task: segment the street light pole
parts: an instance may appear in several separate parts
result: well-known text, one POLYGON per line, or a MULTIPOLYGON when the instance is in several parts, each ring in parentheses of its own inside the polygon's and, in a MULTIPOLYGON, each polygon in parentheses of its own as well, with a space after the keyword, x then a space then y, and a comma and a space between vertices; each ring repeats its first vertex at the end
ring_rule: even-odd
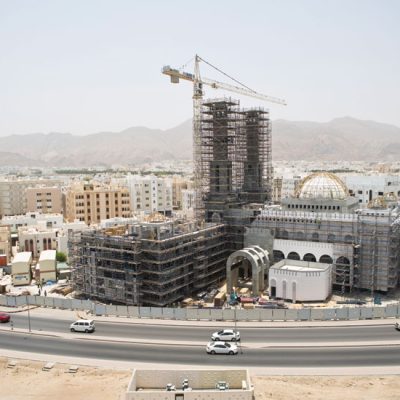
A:
POLYGON ((29 333, 31 333, 31 325, 30 314, 29 299, 27 295, 26 296, 26 301, 28 308, 28 323, 29 333))

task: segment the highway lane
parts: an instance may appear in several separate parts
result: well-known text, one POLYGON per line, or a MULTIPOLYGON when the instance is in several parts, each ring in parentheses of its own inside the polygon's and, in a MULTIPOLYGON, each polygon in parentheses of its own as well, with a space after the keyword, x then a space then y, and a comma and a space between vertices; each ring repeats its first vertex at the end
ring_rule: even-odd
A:
MULTIPOLYGON (((307 344, 329 342, 355 342, 400 340, 400 332, 396 331, 392 325, 370 326, 354 326, 287 328, 272 328, 268 327, 262 328, 245 328, 241 322, 238 327, 241 333, 243 343, 264 343, 274 344, 294 342, 307 344)), ((147 320, 142 324, 136 324, 124 323, 122 319, 120 323, 96 322, 96 331, 92 336, 101 336, 137 339, 185 341, 209 341, 211 333, 217 329, 198 325, 186 326, 173 326, 173 320, 170 325, 155 325, 147 320)), ((55 319, 32 315, 31 320, 31 326, 33 330, 37 330, 61 333, 69 332, 69 326, 72 320, 55 319)), ((28 329, 28 318, 26 314, 19 313, 12 316, 14 327, 24 329, 28 329)))
POLYGON ((373 346, 340 348, 282 348, 253 350, 249 349, 243 349, 243 353, 235 356, 207 355, 204 346, 141 345, 113 342, 109 342, 80 339, 64 339, 11 332, 0 332, 0 348, 20 351, 73 357, 137 362, 207 366, 229 365, 231 367, 354 367, 400 366, 400 346, 373 346))

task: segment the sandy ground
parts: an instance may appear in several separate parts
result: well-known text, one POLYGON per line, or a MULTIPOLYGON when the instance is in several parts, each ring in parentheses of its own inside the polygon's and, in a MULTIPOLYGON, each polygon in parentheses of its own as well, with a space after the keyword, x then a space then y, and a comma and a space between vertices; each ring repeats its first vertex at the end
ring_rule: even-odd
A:
MULTIPOLYGON (((99 400, 121 400, 125 392, 131 375, 131 371, 125 370, 115 370, 87 367, 80 367, 77 373, 73 374, 66 372, 69 366, 65 364, 56 364, 52 370, 47 372, 41 370, 45 362, 18 360, 15 368, 7 368, 8 359, 0 357, 0 400, 99 400)), ((383 400, 400 399, 400 376, 335 376, 329 377, 303 376, 273 377, 256 376, 251 378, 255 387, 255 400, 321 400, 364 399, 383 400)))

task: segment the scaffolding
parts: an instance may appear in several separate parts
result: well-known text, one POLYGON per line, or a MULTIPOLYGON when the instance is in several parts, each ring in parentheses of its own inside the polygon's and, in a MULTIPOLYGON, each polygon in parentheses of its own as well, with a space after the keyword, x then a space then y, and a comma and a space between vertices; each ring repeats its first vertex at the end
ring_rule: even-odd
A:
POLYGON ((239 101, 227 98, 203 101, 201 108, 200 128, 201 136, 201 143, 195 150, 195 168, 199 169, 197 186, 200 192, 196 197, 202 201, 195 207, 201 207, 201 213, 207 222, 217 218, 221 221, 225 221, 225 212, 230 209, 239 209, 251 203, 257 203, 261 205, 271 199, 272 176, 271 143, 271 131, 269 113, 261 108, 241 109, 239 101))
POLYGON ((79 233, 72 233, 70 237, 70 256, 74 286, 78 294, 106 302, 134 305, 161 306, 171 305, 198 291, 206 289, 223 281, 229 251, 226 246, 225 226, 221 224, 208 224, 200 229, 193 223, 178 223, 178 221, 139 223, 128 227, 128 234, 117 236, 106 235, 104 230, 79 233))

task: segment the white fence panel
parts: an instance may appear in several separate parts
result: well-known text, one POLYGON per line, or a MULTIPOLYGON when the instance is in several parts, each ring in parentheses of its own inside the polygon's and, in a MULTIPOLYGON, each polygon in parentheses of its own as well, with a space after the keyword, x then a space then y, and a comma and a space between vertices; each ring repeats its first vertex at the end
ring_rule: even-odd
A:
POLYGON ((246 316, 246 320, 251 321, 260 321, 260 309, 247 309, 249 310, 245 310, 247 314, 246 316))
POLYGON ((162 317, 160 318, 169 319, 175 319, 174 309, 172 308, 163 308, 162 311, 162 317))
POLYGON ((399 317, 400 317, 400 302, 397 307, 397 311, 396 316, 399 317))
POLYGON ((0 305, 5 306, 7 305, 7 300, 6 296, 0 295, 0 305))
POLYGON ((82 300, 81 303, 81 310, 93 310, 95 306, 95 303, 93 303, 89 300, 82 300))
POLYGON ((106 315, 110 315, 114 316, 117 315, 117 310, 116 305, 106 305, 106 315))
POLYGON ((273 319, 273 310, 271 309, 261 309, 263 308, 259 309, 260 315, 260 320, 265 321, 272 321, 273 319))
POLYGON ((72 299, 71 306, 72 309, 76 309, 81 310, 82 308, 82 301, 77 299, 72 299))
POLYGON ((175 318, 178 320, 183 320, 187 319, 187 313, 188 309, 182 308, 177 308, 175 309, 174 310, 175 318))
POLYGON ((211 320, 211 314, 210 309, 198 309, 198 318, 202 320, 211 320))
POLYGON ((248 317, 247 310, 239 309, 237 309, 236 312, 236 317, 238 321, 246 321, 248 317))
POLYGON ((41 296, 34 296, 36 297, 35 302, 36 305, 40 306, 44 306, 45 304, 45 297, 41 296))
POLYGON ((44 300, 45 300, 45 304, 43 304, 47 307, 54 307, 54 305, 53 298, 49 297, 45 297, 44 300))
POLYGON ((223 309, 222 312, 223 316, 223 320, 227 321, 232 320, 234 320, 235 317, 234 312, 236 312, 232 309, 223 309))
POLYGON ((309 310, 311 311, 310 319, 313 320, 324 320, 324 309, 318 308, 314 309, 309 310))
POLYGON ((360 308, 348 308, 348 312, 349 314, 348 319, 351 320, 356 320, 360 319, 360 308))
POLYGON ((373 308, 369 307, 362 307, 361 310, 361 319, 372 319, 373 317, 373 308))
POLYGON ((392 318, 397 316, 397 312, 398 306, 397 304, 390 304, 385 307, 385 317, 388 318, 392 318))
POLYGON ((154 318, 158 318, 158 319, 162 317, 162 311, 163 311, 161 307, 151 307, 151 317, 154 318))
POLYGON ((145 307, 141 306, 139 310, 139 318, 151 318, 151 307, 145 307))
POLYGON ((284 309, 273 309, 273 320, 276 321, 284 321, 286 318, 286 310, 284 309))
POLYGON ((99 316, 100 315, 106 315, 106 306, 102 304, 96 304, 94 310, 95 315, 99 316))
POLYGON ((306 321, 311 319, 311 310, 309 309, 299 309, 298 312, 298 316, 299 320, 306 321))
POLYGON ((116 311, 118 316, 122 316, 127 317, 128 315, 128 313, 127 306, 122 305, 118 305, 116 306, 117 310, 116 311))
POLYGON ((210 312, 210 316, 211 320, 223 320, 223 313, 222 309, 211 309, 210 312))
POLYGON ((324 309, 323 312, 324 317, 322 318, 325 320, 332 320, 336 319, 336 310, 334 309, 324 309))
POLYGON ((198 320, 199 318, 198 313, 198 309, 196 308, 186 308, 186 313, 188 321, 189 320, 198 320))
POLYGON ((384 318, 385 314, 385 307, 373 307, 373 318, 384 318))
POLYGON ((337 308, 336 311, 336 319, 341 320, 345 320, 349 319, 349 315, 348 308, 346 307, 342 308, 337 308))
POLYGON ((28 296, 27 297, 27 304, 32 305, 36 305, 36 298, 37 296, 30 295, 28 296))
POLYGON ((72 299, 62 299, 62 304, 61 308, 63 309, 70 310, 72 309, 72 299))
POLYGON ((54 307, 58 308, 62 308, 63 304, 63 299, 61 298, 53 298, 54 307))
POLYGON ((128 306, 127 309, 129 317, 134 318, 138 318, 139 314, 139 312, 138 307, 134 306, 128 306))
POLYGON ((19 306, 25 305, 27 302, 27 296, 19 296, 17 297, 16 298, 16 305, 19 306))
POLYGON ((287 309, 285 313, 285 320, 294 321, 298 320, 299 319, 298 310, 294 309, 287 309))

